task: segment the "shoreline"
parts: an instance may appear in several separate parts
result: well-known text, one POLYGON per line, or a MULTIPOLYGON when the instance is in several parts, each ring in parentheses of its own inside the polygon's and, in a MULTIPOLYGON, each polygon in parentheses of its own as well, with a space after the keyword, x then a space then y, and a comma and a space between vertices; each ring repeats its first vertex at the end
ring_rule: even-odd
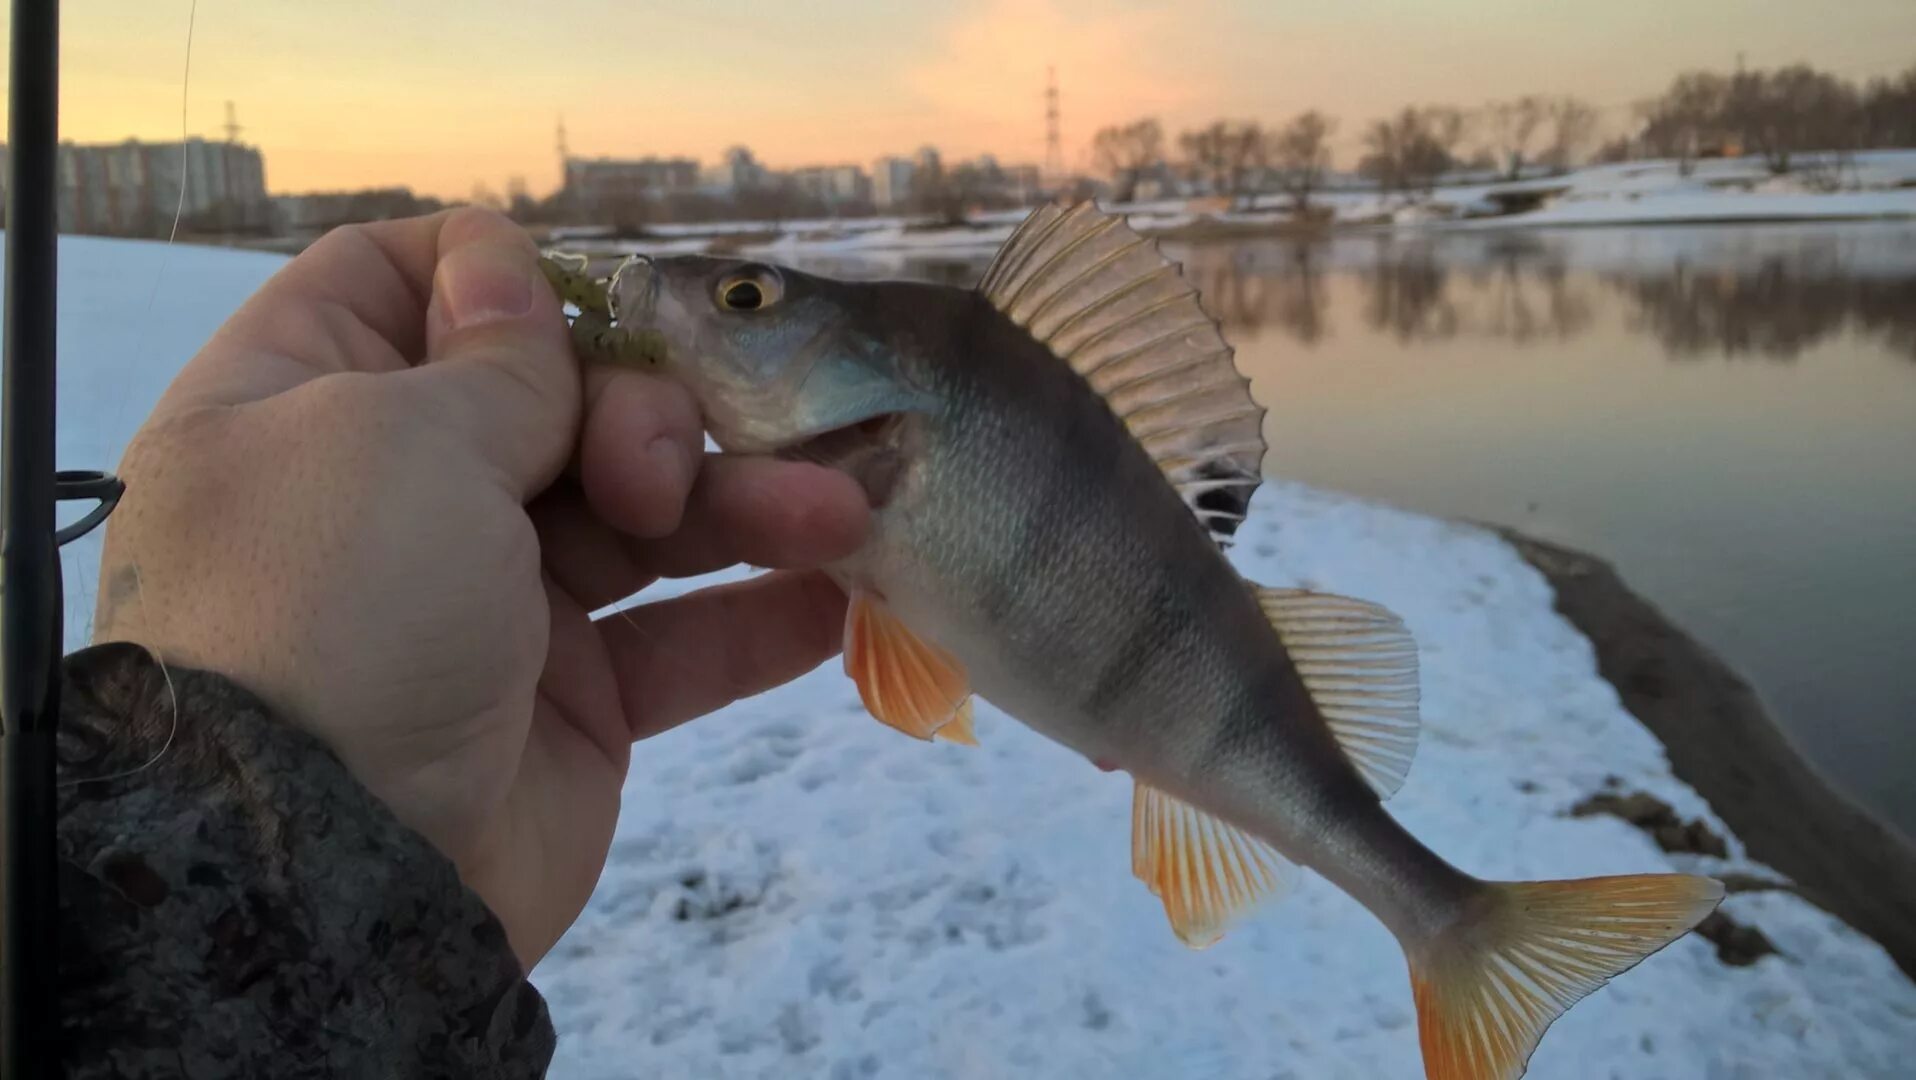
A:
POLYGON ((1675 775, 1693 788, 1740 841, 1749 856, 1788 877, 1801 896, 1880 944, 1904 973, 1916 981, 1916 847, 1838 792, 1793 749, 1749 684, 1708 647, 1690 636, 1626 583, 1609 562, 1587 553, 1538 539, 1506 527, 1486 524, 1547 580, 1555 595, 1554 608, 1594 645, 1599 675, 1614 687, 1624 706, 1663 744, 1675 775))

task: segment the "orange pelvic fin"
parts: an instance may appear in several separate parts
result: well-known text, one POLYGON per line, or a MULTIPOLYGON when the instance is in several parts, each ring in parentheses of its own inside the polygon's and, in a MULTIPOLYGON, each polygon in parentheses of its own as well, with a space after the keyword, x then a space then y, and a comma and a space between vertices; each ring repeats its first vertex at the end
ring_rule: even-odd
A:
POLYGON ((968 678, 960 662, 947 651, 913 633, 889 609, 880 598, 866 591, 853 591, 845 623, 844 662, 846 672, 855 680, 865 707, 878 720, 915 738, 930 740, 935 734, 962 745, 975 745, 968 678))

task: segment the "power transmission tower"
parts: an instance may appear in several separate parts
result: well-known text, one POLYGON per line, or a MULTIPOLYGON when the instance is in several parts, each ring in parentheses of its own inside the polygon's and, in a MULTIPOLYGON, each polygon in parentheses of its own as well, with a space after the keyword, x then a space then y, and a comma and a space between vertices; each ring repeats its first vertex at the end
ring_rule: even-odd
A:
POLYGON ((235 103, 229 100, 225 102, 225 114, 226 120, 223 130, 228 144, 237 144, 242 128, 237 121, 235 103))
POLYGON ((1060 179, 1063 171, 1060 129, 1059 93, 1054 66, 1047 67, 1046 107, 1046 152, 1044 168, 1047 180, 1054 181, 1060 179))

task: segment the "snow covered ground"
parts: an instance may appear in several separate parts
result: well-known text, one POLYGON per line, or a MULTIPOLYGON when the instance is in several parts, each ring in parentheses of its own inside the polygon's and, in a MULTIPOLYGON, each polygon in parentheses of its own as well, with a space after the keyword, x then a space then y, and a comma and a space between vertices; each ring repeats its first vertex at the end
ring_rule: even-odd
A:
MULTIPOLYGON (((554 1077, 1039 1077, 1368 1078, 1421 1076, 1405 965, 1391 937, 1358 906, 1317 878, 1204 953, 1187 950, 1171 936, 1158 903, 1129 873, 1129 787, 987 707, 978 711, 979 749, 915 742, 868 719, 836 664, 639 747, 609 868, 585 915, 534 973, 562 1034, 554 1077)), ((1725 831, 1596 672, 1591 644, 1554 613, 1546 582, 1491 533, 1277 481, 1261 491, 1234 557, 1251 579, 1352 593, 1399 611, 1421 643, 1426 728, 1417 762, 1392 809, 1434 849, 1472 872, 1493 877, 1560 877, 1669 869, 1766 871, 1741 859, 1673 858, 1617 819, 1566 817, 1565 810, 1613 776, 1725 831)), ((1916 1046, 1916 991, 1876 945, 1787 893, 1732 895, 1723 910, 1763 930, 1782 952, 1747 968, 1725 967, 1699 937, 1686 937, 1573 1009, 1543 1040, 1530 1076, 1706 1079, 1904 1076, 1916 1046)), ((62 242, 62 466, 109 465, 174 370, 279 260, 267 256, 71 238, 62 242)), ((83 642, 97 548, 69 555, 69 645, 83 642)))

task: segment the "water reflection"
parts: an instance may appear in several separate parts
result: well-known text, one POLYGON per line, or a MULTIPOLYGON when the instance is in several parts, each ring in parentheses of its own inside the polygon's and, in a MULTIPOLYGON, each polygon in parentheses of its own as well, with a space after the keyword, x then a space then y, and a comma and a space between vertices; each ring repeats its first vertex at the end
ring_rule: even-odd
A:
POLYGON ((1373 328, 1385 332, 1400 343, 1451 339, 1459 333, 1464 322, 1449 289, 1449 272, 1428 249, 1414 251, 1407 256, 1380 261, 1366 277, 1365 322, 1373 328))
POLYGON ((1483 286, 1488 295, 1489 309, 1484 324, 1486 334, 1521 344, 1544 339, 1567 339, 1587 330, 1593 319, 1594 303, 1586 292, 1576 287, 1561 256, 1530 263, 1523 262, 1513 253, 1502 261, 1483 286))
POLYGON ((1180 254, 1210 309, 1233 331, 1279 330, 1299 344, 1312 347, 1332 334, 1338 313, 1328 310, 1327 273, 1348 274, 1361 282, 1361 302, 1354 314, 1368 328, 1404 345, 1470 338, 1519 344, 1573 339, 1591 330, 1600 311, 1619 307, 1632 330, 1656 340, 1671 359, 1692 360, 1714 356, 1785 361, 1849 329, 1878 338, 1899 355, 1916 361, 1916 266, 1899 273, 1861 274, 1846 254, 1815 244, 1747 259, 1699 261, 1685 253, 1586 268, 1575 246, 1513 237, 1487 241, 1376 242, 1358 258, 1331 245, 1304 244, 1265 248, 1199 247, 1180 254))
MULTIPOLYGON (((1460 340, 1527 344, 1575 339, 1593 330, 1605 314, 1619 311, 1629 331, 1649 337, 1673 360, 1753 358, 1784 363, 1850 329, 1881 342, 1896 354, 1916 363, 1916 226, 1839 228, 1598 230, 1557 234, 1380 236, 1332 241, 1166 245, 1229 331, 1273 330, 1308 348, 1335 336, 1340 319, 1350 319, 1402 346, 1460 340), (1326 282, 1348 277, 1360 283, 1357 300, 1326 282), (1349 310, 1335 310, 1332 295, 1340 296, 1349 310)), ((988 253, 902 254, 810 255, 797 260, 805 269, 847 279, 902 277, 960 286, 974 285, 988 262, 988 253)))
POLYGON ((1697 268, 1679 264, 1663 274, 1608 278, 1607 283, 1633 302, 1638 327, 1658 340, 1673 359, 1691 360, 1713 356, 1790 361, 1809 348, 1851 327, 1881 340, 1899 355, 1916 362, 1916 276, 1883 280, 1850 277, 1838 267, 1794 265, 1784 258, 1773 258, 1753 269, 1697 268))
POLYGON ((1206 308, 1223 322, 1227 329, 1275 324, 1284 328, 1297 340, 1310 345, 1328 336, 1325 289, 1319 265, 1319 245, 1304 243, 1286 248, 1282 272, 1272 272, 1243 257, 1241 248, 1207 247, 1183 254, 1184 270, 1200 291, 1206 308))

